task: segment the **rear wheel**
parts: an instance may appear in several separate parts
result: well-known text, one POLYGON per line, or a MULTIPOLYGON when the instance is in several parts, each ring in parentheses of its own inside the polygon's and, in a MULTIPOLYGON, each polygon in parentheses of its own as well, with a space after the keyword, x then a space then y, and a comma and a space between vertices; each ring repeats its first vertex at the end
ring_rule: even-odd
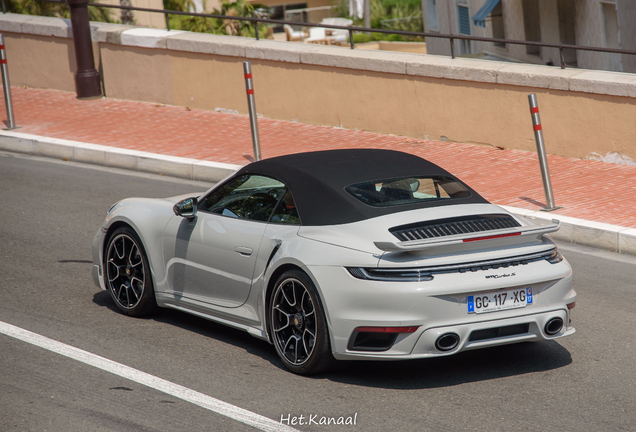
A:
POLYGON ((131 228, 123 227, 116 230, 110 237, 107 245, 104 268, 105 268, 104 280, 106 287, 119 310, 127 315, 138 317, 146 315, 152 312, 157 308, 148 260, 138 235, 131 228))
POLYGON ((324 312, 314 284, 308 276, 299 270, 290 270, 280 276, 275 285, 271 295, 268 310, 268 316, 272 337, 277 353, 287 368, 297 374, 313 374, 323 372, 331 368, 335 362, 331 351, 327 326, 324 312))

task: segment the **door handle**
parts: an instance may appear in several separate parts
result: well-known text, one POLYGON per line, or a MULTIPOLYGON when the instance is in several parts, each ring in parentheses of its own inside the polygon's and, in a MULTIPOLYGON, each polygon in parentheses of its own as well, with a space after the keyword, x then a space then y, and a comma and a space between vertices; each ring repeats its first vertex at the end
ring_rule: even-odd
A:
POLYGON ((252 254, 253 250, 252 248, 240 246, 238 246, 233 250, 243 256, 249 256, 252 254))

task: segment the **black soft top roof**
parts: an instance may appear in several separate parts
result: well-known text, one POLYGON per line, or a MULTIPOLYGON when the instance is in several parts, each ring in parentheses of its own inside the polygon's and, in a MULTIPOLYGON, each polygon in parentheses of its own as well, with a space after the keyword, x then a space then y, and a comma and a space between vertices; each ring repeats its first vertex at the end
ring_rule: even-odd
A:
POLYGON ((434 164, 419 157, 398 151, 374 149, 344 149, 294 154, 266 159, 249 164, 238 171, 236 175, 251 174, 260 174, 272 177, 285 183, 292 192, 303 225, 318 226, 350 223, 375 217, 415 209, 469 203, 487 203, 487 201, 466 185, 471 193, 471 197, 383 207, 374 207, 363 203, 345 191, 345 187, 353 184, 371 181, 416 176, 443 176, 457 179, 445 170, 434 164))

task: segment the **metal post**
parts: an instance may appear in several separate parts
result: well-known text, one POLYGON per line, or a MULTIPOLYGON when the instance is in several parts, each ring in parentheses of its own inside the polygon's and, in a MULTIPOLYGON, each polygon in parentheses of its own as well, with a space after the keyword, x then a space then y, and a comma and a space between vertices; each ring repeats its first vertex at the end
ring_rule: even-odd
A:
POLYGON ((562 43, 559 48, 560 56, 560 63, 561 69, 565 69, 566 67, 566 65, 564 57, 564 53, 562 45, 562 43))
POLYGON ((102 96, 99 73, 95 68, 89 21, 88 8, 88 0, 66 0, 70 10, 72 28, 77 66, 77 70, 75 74, 75 79, 77 98, 82 99, 97 98, 102 96))
POLYGON ((530 94, 528 97, 535 136, 536 143, 540 166, 546 200, 546 207, 545 211, 551 211, 560 208, 555 206, 550 177, 542 130, 537 101, 536 94, 530 94))
POLYGON ((244 68, 244 73, 249 113, 254 155, 254 160, 257 161, 261 160, 260 144, 256 110, 255 105, 254 88, 252 78, 251 65, 249 61, 243 62, 244 68))
POLYGON ((252 23, 254 23, 255 35, 255 39, 258 40, 259 40, 259 31, 258 27, 259 21, 257 20, 252 23))
POLYGON ((5 48, 4 36, 0 33, 0 62, 5 102, 7 114, 7 123, 8 129, 14 129, 16 128, 14 116, 13 112, 11 92, 10 84, 9 80, 7 60, 5 48))
POLYGON ((452 27, 451 10, 451 0, 447 0, 446 2, 447 6, 447 13, 449 29, 449 34, 451 35, 450 42, 451 56, 453 60, 455 58, 454 47, 453 31, 452 27))
MULTIPOLYGON (((363 0, 363 25, 366 29, 371 27, 371 19, 370 4, 370 0, 363 0)), ((370 32, 366 32, 367 36, 368 35, 372 34, 370 32)))
POLYGON ((350 46, 351 49, 354 49, 353 31, 352 29, 348 29, 349 34, 350 46))
POLYGON ((170 25, 169 18, 169 14, 164 12, 165 19, 166 25, 167 32, 171 30, 170 25))

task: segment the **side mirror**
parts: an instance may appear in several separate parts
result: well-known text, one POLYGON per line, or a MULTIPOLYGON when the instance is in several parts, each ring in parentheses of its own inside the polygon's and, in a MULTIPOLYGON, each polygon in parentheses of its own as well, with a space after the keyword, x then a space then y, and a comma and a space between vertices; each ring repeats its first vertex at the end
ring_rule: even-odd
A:
POLYGON ((187 198, 177 203, 173 206, 173 210, 175 215, 186 218, 187 220, 191 221, 195 218, 197 211, 197 198, 187 198))

